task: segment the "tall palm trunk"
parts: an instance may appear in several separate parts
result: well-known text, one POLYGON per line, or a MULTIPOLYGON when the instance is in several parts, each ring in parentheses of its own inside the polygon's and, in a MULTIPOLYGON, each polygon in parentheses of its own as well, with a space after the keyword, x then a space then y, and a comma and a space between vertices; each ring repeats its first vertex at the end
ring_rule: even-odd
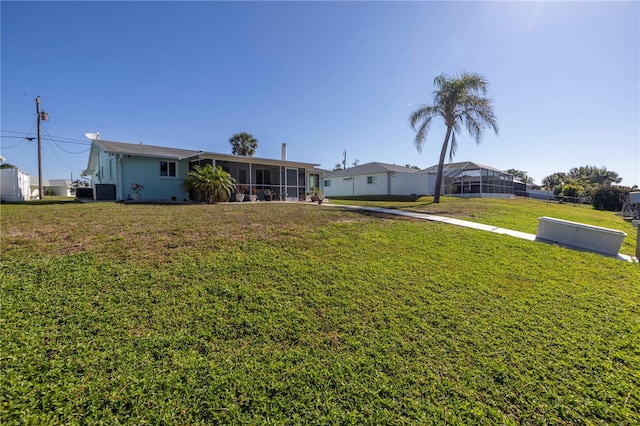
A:
POLYGON ((441 189, 443 177, 443 167, 446 154, 448 148, 449 140, 452 130, 452 126, 448 126, 444 141, 442 147, 439 160, 437 171, 434 196, 433 203, 435 204, 439 203, 440 199, 441 189))

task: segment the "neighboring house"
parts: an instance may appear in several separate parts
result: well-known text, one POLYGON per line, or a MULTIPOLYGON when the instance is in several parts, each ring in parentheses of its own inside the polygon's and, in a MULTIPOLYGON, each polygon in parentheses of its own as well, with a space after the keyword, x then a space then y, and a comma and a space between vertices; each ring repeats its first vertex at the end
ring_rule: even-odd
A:
POLYGON ((30 192, 30 176, 17 168, 9 168, 7 169, 0 169, 0 199, 4 201, 28 201, 31 199, 30 192))
POLYGON ((418 170, 396 165, 377 162, 371 162, 365 164, 329 173, 324 178, 324 183, 323 187, 324 195, 328 197, 353 196, 398 195, 433 195, 435 186, 435 176, 418 170))
POLYGON ((73 188, 71 180, 59 179, 48 179, 48 185, 44 186, 45 193, 49 195, 62 196, 73 196, 75 192, 75 188, 73 188))
MULTIPOLYGON (((448 195, 471 198, 475 197, 492 198, 505 198, 514 196, 514 179, 513 175, 503 172, 495 168, 477 163, 467 161, 454 163, 445 164, 443 170, 442 195, 448 195)), ((437 171, 437 164, 422 171, 424 172, 435 175, 437 171)))
MULTIPOLYGON (((36 176, 29 175, 30 183, 30 188, 31 198, 38 199, 39 197, 39 186, 38 177, 36 176)), ((47 193, 46 192, 46 188, 49 184, 49 183, 48 179, 42 179, 43 188, 43 192, 47 193)))
POLYGON ((514 195, 519 196, 527 196, 527 183, 515 180, 513 181, 514 189, 514 195))
MULTIPOLYGON (((63 196, 73 196, 75 191, 71 184, 71 180, 59 179, 43 179, 43 187, 44 195, 63 196)), ((38 198, 39 194, 39 184, 37 176, 30 176, 30 189, 32 198, 38 198)))
POLYGON ((308 189, 317 185, 320 180, 321 171, 314 168, 316 164, 286 161, 286 145, 283 144, 283 159, 279 160, 171 148, 140 144, 134 144, 94 139, 91 146, 87 169, 83 172, 83 176, 91 176, 91 184, 94 189, 94 197, 99 200, 124 200, 132 198, 131 183, 143 184, 142 198, 148 200, 189 199, 189 194, 184 191, 181 186, 186 174, 197 165, 203 166, 209 164, 221 167, 235 178, 239 187, 244 184, 249 192, 254 190, 261 200, 266 189, 274 191, 277 199, 303 200, 308 189))

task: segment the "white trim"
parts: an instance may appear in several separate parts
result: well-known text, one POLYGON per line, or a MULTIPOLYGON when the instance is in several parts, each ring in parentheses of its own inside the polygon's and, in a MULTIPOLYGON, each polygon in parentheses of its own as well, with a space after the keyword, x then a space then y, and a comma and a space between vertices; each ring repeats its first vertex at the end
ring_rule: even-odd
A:
POLYGON ((162 178, 169 178, 173 179, 178 178, 179 174, 178 167, 179 166, 178 161, 173 161, 166 159, 160 159, 158 163, 160 167, 159 172, 160 172, 159 177, 162 178), (167 163, 167 175, 162 175, 162 164, 163 162, 167 163), (175 175, 170 175, 170 169, 169 164, 174 162, 175 166, 174 171, 175 171, 175 175))

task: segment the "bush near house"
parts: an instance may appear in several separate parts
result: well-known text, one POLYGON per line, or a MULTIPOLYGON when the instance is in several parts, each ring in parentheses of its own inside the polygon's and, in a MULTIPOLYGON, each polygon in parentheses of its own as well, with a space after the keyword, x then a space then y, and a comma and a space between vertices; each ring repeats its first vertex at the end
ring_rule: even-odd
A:
POLYGON ((196 165, 193 170, 190 170, 185 177, 182 184, 182 188, 192 196, 194 201, 212 203, 228 201, 230 196, 236 185, 235 179, 227 172, 223 170, 220 166, 214 167, 210 164, 203 166, 196 165))

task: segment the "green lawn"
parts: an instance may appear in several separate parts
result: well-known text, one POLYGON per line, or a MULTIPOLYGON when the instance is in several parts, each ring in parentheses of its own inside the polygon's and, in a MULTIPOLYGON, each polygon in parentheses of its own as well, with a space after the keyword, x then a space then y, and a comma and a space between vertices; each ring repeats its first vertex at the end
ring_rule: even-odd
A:
MULTIPOLYGON (((587 253, 444 224, 393 218, 309 204, 258 203, 166 206, 95 203, 31 204, 0 205, 2 228, 0 275, 2 280, 0 424, 10 424, 446 424, 640 424, 640 265, 587 253)), ((489 210, 510 208, 508 204, 474 201, 468 209, 477 211, 479 221, 500 218, 489 210)), ((518 204, 510 210, 513 224, 527 223, 518 204)), ((452 208, 448 201, 438 206, 416 203, 411 209, 452 208)), ((609 221, 609 213, 593 212, 595 220, 609 221)))
POLYGON ((637 233, 637 229, 612 212, 607 212, 595 210, 589 205, 571 204, 559 204, 553 201, 547 202, 543 200, 527 199, 520 197, 512 199, 484 199, 476 198, 466 199, 454 197, 442 197, 439 204, 432 204, 432 197, 422 197, 417 200, 403 197, 397 197, 400 201, 370 201, 366 199, 331 199, 331 203, 338 204, 372 206, 412 211, 437 215, 454 217, 466 220, 529 233, 535 234, 538 223, 538 218, 544 216, 551 217, 624 231, 627 235, 620 252, 629 255, 635 255, 635 248, 637 233))

